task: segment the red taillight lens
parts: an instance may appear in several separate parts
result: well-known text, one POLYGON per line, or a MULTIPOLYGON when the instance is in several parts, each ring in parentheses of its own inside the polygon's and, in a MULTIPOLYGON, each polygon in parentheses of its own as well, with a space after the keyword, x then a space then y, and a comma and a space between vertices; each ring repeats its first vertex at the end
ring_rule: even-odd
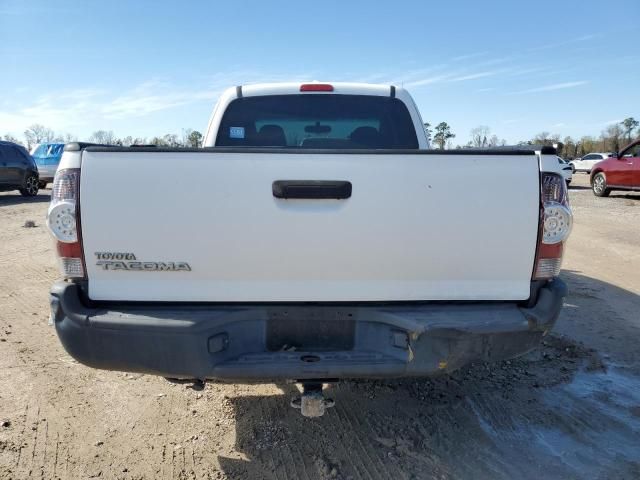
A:
POLYGON ((566 184, 562 177, 556 174, 543 172, 541 176, 541 205, 539 233, 533 279, 538 280, 553 278, 559 274, 562 261, 564 241, 568 238, 572 227, 573 216, 569 206, 566 184))
POLYGON ((57 172, 54 179, 51 200, 47 216, 47 225, 56 241, 56 248, 60 262, 60 267, 63 275, 67 278, 85 278, 84 260, 80 230, 79 195, 80 169, 62 169, 57 172))
POLYGON ((302 84, 300 88, 300 92, 314 92, 312 91, 330 92, 334 90, 333 85, 329 84, 311 83, 313 84, 302 84))
POLYGON ((563 243, 559 243, 552 245, 542 244, 539 246, 538 253, 534 275, 534 280, 548 279, 559 275, 562 263, 563 249, 563 243))

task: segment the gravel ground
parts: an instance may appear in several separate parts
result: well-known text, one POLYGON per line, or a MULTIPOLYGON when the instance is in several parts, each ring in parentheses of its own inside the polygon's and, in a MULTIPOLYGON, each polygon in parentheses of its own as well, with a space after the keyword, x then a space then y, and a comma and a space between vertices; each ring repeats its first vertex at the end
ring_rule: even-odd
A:
POLYGON ((48 190, 29 202, 12 192, 0 195, 0 479, 44 478, 201 479, 243 478, 294 479, 473 478, 477 479, 640 478, 640 295, 640 194, 615 193, 609 198, 595 198, 588 189, 587 175, 577 173, 570 193, 576 224, 567 248, 563 273, 571 291, 554 333, 537 350, 521 358, 497 364, 478 364, 436 380, 370 381, 346 382, 329 388, 329 395, 336 399, 336 406, 320 419, 305 419, 287 405, 296 388, 292 385, 241 385, 209 384, 202 392, 155 377, 93 370, 76 363, 63 350, 48 320, 48 287, 58 274, 44 222, 48 190), (35 220, 35 227, 25 228, 26 220, 35 220))

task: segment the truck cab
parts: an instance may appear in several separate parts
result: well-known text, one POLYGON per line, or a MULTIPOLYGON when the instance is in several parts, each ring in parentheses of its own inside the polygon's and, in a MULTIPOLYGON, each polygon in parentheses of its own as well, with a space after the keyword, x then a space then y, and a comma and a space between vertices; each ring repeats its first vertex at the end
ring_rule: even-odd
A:
POLYGON ((316 82, 308 84, 301 90, 300 84, 264 84, 230 88, 223 93, 213 111, 203 142, 205 147, 226 146, 298 148, 363 149, 395 148, 400 149, 427 149, 429 145, 422 124, 422 120, 412 98, 405 89, 393 86, 346 83, 336 83, 326 84, 316 82))

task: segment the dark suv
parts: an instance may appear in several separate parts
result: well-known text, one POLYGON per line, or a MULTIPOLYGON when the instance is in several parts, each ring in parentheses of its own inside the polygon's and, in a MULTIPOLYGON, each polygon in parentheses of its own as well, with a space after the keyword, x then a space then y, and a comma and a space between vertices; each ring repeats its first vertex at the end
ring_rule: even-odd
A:
POLYGON ((25 148, 20 145, 10 142, 0 141, 0 191, 19 190, 22 195, 28 197, 37 195, 39 187, 39 179, 38 170, 34 160, 25 148))

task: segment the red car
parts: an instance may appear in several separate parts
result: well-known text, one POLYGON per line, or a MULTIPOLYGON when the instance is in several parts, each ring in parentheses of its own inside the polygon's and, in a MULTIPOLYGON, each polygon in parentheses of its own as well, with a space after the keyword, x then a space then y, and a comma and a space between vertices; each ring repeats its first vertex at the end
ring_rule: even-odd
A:
POLYGON ((612 190, 636 190, 640 191, 640 139, 630 144, 618 153, 618 154, 597 163, 592 169, 590 178, 592 188, 594 195, 601 197, 605 197, 609 195, 612 190))

